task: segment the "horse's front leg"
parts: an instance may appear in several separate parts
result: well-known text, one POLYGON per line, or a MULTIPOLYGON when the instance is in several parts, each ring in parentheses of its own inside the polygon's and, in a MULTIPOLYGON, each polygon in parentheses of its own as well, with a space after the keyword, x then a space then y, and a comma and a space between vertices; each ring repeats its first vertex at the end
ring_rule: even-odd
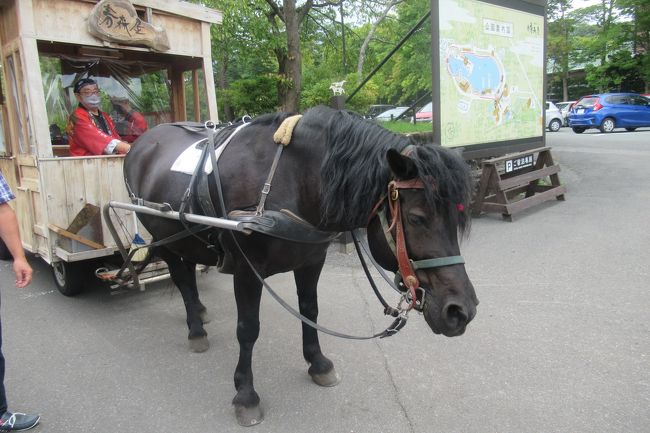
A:
POLYGON ((240 347, 239 358, 234 377, 234 382, 237 393, 232 402, 234 406, 238 423, 243 426, 250 426, 260 423, 263 419, 263 414, 259 404, 260 399, 253 386, 252 355, 254 345, 259 335, 259 314, 262 284, 251 272, 246 265, 236 270, 233 277, 238 316, 237 321, 237 337, 240 347))
MULTIPOLYGON (((317 332, 314 328, 303 322, 302 327, 303 353, 304 358, 310 365, 308 372, 314 382, 321 386, 334 386, 339 383, 340 377, 334 368, 332 361, 323 355, 321 349, 317 332)), ((297 288, 299 303, 300 314, 317 323, 318 311, 317 284, 324 264, 325 256, 323 259, 317 264, 294 270, 294 276, 297 288)))
POLYGON ((196 264, 194 263, 183 260, 183 263, 187 269, 189 273, 191 293, 190 293, 195 302, 196 308, 202 323, 205 324, 209 323, 210 321, 207 309, 200 299, 198 291, 198 286, 196 280, 196 264))
POLYGON ((196 284, 195 263, 183 262, 179 256, 163 247, 156 252, 168 265, 171 278, 181 293, 186 309, 186 319, 189 331, 188 335, 190 350, 194 352, 205 352, 209 347, 209 342, 207 338, 207 333, 204 328, 201 313, 205 308, 199 300, 196 284))

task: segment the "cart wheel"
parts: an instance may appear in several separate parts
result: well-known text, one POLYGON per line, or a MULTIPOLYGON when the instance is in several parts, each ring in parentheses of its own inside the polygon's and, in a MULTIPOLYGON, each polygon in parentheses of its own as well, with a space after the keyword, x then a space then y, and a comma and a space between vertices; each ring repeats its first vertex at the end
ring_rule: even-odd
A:
POLYGON ((9 250, 6 245, 2 239, 0 239, 0 260, 11 260, 12 256, 9 250))
POLYGON ((71 263, 62 261, 52 262, 52 270, 55 283, 59 291, 66 296, 74 296, 83 291, 84 285, 84 279, 85 271, 82 267, 75 263, 71 263))

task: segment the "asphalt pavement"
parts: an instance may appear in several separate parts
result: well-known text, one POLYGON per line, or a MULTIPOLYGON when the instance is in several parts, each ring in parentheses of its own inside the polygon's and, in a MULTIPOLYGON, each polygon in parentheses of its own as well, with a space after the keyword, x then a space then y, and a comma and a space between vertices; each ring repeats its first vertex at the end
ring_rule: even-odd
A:
MULTIPOLYGON (((474 220, 469 238, 461 244, 467 270, 481 302, 476 317, 462 337, 450 338, 433 335, 421 316, 413 315, 405 329, 392 338, 359 342, 321 335, 322 350, 333 360, 342 380, 335 388, 321 388, 311 382, 301 353, 300 324, 265 294, 261 314, 262 331, 254 352, 255 383, 265 414, 265 422, 248 430, 259 433, 304 433, 555 432, 649 432, 650 420, 650 293, 650 233, 650 128, 629 132, 575 134, 568 128, 546 135, 555 160, 561 165, 560 181, 567 186, 566 201, 549 201, 517 215, 513 223, 502 221, 500 215, 486 215, 474 220)), ((57 293, 48 265, 33 256, 34 283, 23 291, 14 288, 10 263, 0 262, 3 346, 7 364, 6 385, 11 410, 41 413, 43 422, 34 432, 63 433, 163 432, 204 433, 240 432, 230 402, 234 395, 233 376, 239 350, 235 335, 236 315, 231 278, 212 271, 199 276, 200 294, 213 319, 206 327, 211 346, 205 354, 188 353, 183 300, 169 282, 153 283, 143 292, 131 291, 112 293, 99 286, 71 299, 57 293)), ((362 335, 378 332, 389 324, 363 275, 357 259, 333 246, 320 282, 320 323, 340 331, 362 335)), ((293 276, 287 273, 268 280, 289 302, 296 304, 293 276)))

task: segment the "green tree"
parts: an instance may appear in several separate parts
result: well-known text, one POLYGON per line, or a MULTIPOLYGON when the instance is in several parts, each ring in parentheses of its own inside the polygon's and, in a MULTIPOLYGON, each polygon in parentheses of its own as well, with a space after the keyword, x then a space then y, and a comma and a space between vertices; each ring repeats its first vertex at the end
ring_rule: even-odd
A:
MULTIPOLYGON (((250 109, 268 86, 268 79, 275 79, 276 64, 270 54, 277 43, 272 36, 267 16, 262 12, 266 7, 265 0, 204 0, 202 3, 209 7, 220 10, 223 15, 223 21, 221 25, 212 26, 211 31, 215 80, 219 102, 220 119, 232 120, 245 114, 257 113, 260 111, 250 109), (257 83, 259 87, 253 93, 238 93, 248 91, 257 83), (235 84, 241 79, 242 84, 235 84)), ((274 95, 267 95, 262 98, 265 102, 264 107, 269 111, 273 111, 278 107, 277 91, 274 95), (269 96, 273 101, 269 103, 269 96)))
POLYGON ((576 54, 576 58, 585 64, 586 78, 588 84, 600 92, 611 91, 635 90, 633 83, 638 72, 634 66, 635 61, 631 61, 632 51, 632 26, 630 22, 623 19, 625 16, 619 6, 620 0, 601 0, 602 3, 573 11, 572 16, 575 20, 591 23, 580 28, 576 36, 576 46, 581 48, 576 54))
POLYGON ((266 13, 270 23, 272 32, 277 40, 283 39, 285 44, 277 44, 273 49, 278 65, 278 91, 280 107, 283 111, 299 111, 300 105, 300 96, 302 88, 302 71, 301 28, 312 9, 327 8, 340 5, 340 1, 332 1, 326 0, 322 3, 316 3, 312 0, 307 0, 298 7, 296 0, 285 0, 280 4, 274 0, 265 0, 269 7, 266 13))
POLYGON ((631 19, 632 54, 636 64, 637 75, 643 83, 643 87, 644 93, 650 93, 650 2, 647 0, 618 0, 623 14, 631 19))
POLYGON ((561 80, 562 84, 563 100, 569 100, 568 84, 569 80, 569 73, 571 69, 570 58, 571 51, 573 46, 571 34, 574 26, 574 20, 568 17, 568 13, 572 5, 572 0, 549 0, 547 7, 548 25, 547 48, 547 59, 556 75, 561 80))
MULTIPOLYGON (((431 92, 432 72, 431 51, 431 21, 427 20, 395 54, 388 63, 385 69, 379 77, 380 81, 378 83, 382 89, 382 96, 386 99, 394 102, 407 103, 412 102, 425 92, 431 92)), ((396 7, 397 15, 396 19, 386 20, 378 29, 377 34, 385 41, 381 58, 383 58, 430 9, 430 0, 413 0, 401 3, 396 7)))

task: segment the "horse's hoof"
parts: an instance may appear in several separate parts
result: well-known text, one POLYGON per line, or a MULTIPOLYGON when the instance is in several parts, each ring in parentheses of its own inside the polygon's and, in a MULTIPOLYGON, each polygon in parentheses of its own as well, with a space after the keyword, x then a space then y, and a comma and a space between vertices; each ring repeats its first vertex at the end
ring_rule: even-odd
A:
POLYGON ((237 421, 241 426, 248 427, 256 425, 262 422, 264 416, 259 404, 251 407, 246 407, 242 405, 235 405, 235 412, 237 421))
POLYGON ((205 336, 201 336, 203 337, 193 338, 189 339, 189 343, 190 351, 197 353, 201 353, 207 351, 209 347, 209 342, 207 337, 205 336))
POLYGON ((208 310, 204 310, 199 313, 199 315, 201 320, 203 324, 208 324, 211 320, 211 318, 207 311, 208 310))
POLYGON ((331 387, 335 386, 339 383, 341 379, 339 375, 333 367, 329 372, 323 373, 319 373, 311 374, 312 379, 317 385, 325 387, 331 387))

